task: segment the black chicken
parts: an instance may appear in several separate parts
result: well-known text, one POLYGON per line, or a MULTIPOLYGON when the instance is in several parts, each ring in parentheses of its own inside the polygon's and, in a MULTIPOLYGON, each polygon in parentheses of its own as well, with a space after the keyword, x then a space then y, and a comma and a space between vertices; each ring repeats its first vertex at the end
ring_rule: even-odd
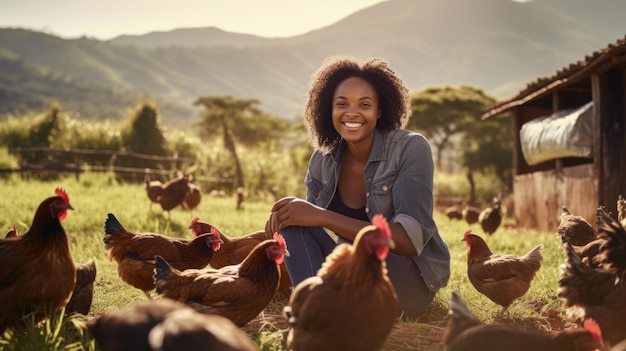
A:
POLYGON ((497 230, 500 225, 502 221, 501 201, 499 196, 495 196, 492 201, 492 205, 483 210, 479 215, 478 220, 479 223, 486 234, 491 235, 497 230))

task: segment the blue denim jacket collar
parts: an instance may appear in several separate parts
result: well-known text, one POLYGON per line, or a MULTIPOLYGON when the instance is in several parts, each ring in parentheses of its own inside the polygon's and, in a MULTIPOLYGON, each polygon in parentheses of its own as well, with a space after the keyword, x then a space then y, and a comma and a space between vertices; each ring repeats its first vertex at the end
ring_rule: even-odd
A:
MULTIPOLYGON (((384 138, 381 131, 380 132, 377 128, 374 132, 374 136, 372 146, 368 160, 368 162, 385 160, 385 151, 384 138)), ((344 146, 345 148, 345 140, 341 139, 337 146, 330 151, 330 152, 335 163, 340 164, 341 160, 341 151, 344 146)))

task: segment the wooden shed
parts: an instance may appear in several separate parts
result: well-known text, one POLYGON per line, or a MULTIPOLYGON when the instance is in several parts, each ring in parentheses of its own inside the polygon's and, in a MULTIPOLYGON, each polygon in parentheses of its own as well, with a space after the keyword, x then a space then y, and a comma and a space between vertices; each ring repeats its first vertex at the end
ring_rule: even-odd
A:
MULTIPOLYGON (((516 95, 491 107, 481 118, 493 118, 506 112, 511 118, 513 141, 513 178, 514 214, 517 226, 523 228, 532 228, 544 231, 556 231, 563 204, 574 214, 582 216, 595 226, 597 206, 603 205, 616 215, 616 202, 620 194, 626 195, 626 36, 616 42, 587 56, 582 60, 561 69, 552 76, 537 79, 516 95), (521 131, 532 123, 564 115, 586 105, 588 106, 590 146, 588 155, 566 154, 549 156, 540 162, 528 162, 527 141, 521 131)), ((566 142, 573 139, 567 136, 566 142)))

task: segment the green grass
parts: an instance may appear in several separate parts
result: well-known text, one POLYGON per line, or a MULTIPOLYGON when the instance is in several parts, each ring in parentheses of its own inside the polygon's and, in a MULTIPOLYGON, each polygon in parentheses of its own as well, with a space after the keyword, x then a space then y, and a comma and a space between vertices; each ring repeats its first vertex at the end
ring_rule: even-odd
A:
MULTIPOLYGON (((171 211, 171 221, 156 203, 149 211, 150 204, 142 184, 119 184, 112 175, 83 174, 78 182, 73 175, 55 181, 24 180, 15 175, 0 180, 0 186, 3 190, 4 201, 0 202, 0 235, 9 230, 15 222, 20 233, 25 233, 31 223, 35 209, 43 199, 54 194, 54 188, 60 186, 66 189, 75 210, 70 212, 63 223, 71 242, 71 252, 76 263, 94 258, 97 266, 97 275, 92 310, 89 317, 109 311, 121 309, 136 301, 144 301, 146 296, 142 292, 122 282, 118 276, 116 265, 109 261, 102 242, 104 221, 108 213, 113 213, 128 230, 139 232, 156 232, 171 236, 190 237, 190 232, 185 229, 195 215, 219 228, 227 235, 238 236, 263 228, 271 206, 271 201, 245 202, 243 210, 237 211, 235 196, 220 198, 210 197, 205 193, 199 206, 191 212, 178 208, 171 211)), ((559 264, 563 263, 564 253, 555 234, 511 228, 512 220, 508 218, 492 237, 485 238, 493 252, 522 255, 538 244, 543 243, 544 262, 526 295, 513 304, 502 318, 496 318, 500 308, 473 288, 467 279, 466 268, 467 247, 461 239, 468 226, 464 221, 450 220, 441 213, 436 211, 435 216, 441 234, 449 246, 451 253, 451 278, 448 286, 439 291, 432 305, 417 323, 444 326, 451 291, 458 291, 471 310, 482 320, 518 324, 524 327, 551 330, 560 329, 569 325, 564 323, 560 302, 556 296, 559 264)), ((266 325, 253 336, 263 350, 282 350, 285 329, 266 325)), ((69 339, 64 339, 66 344, 55 346, 49 350, 93 350, 93 343, 85 342, 82 347, 77 347, 75 338, 71 338, 73 344, 69 345, 69 339)), ((278 314, 286 301, 278 300, 268 306, 268 312, 278 314)), ((473 225, 474 232, 485 237, 479 226, 473 225)))

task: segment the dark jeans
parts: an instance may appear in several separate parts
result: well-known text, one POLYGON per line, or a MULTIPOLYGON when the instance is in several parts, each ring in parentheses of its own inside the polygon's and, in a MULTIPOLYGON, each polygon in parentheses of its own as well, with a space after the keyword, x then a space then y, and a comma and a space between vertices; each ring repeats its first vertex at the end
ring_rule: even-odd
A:
MULTIPOLYGON (((294 287, 303 280, 316 274, 327 256, 337 245, 321 227, 303 227, 293 226, 282 230, 281 233, 285 239, 290 256, 285 258, 285 264, 294 287)), ((398 304, 397 315, 405 317, 416 317, 422 314, 435 296, 435 292, 428 289, 418 268, 411 258, 397 255, 390 253, 386 260, 388 275, 393 284, 398 296, 398 304)), ((339 243, 348 241, 340 239, 339 243)))

